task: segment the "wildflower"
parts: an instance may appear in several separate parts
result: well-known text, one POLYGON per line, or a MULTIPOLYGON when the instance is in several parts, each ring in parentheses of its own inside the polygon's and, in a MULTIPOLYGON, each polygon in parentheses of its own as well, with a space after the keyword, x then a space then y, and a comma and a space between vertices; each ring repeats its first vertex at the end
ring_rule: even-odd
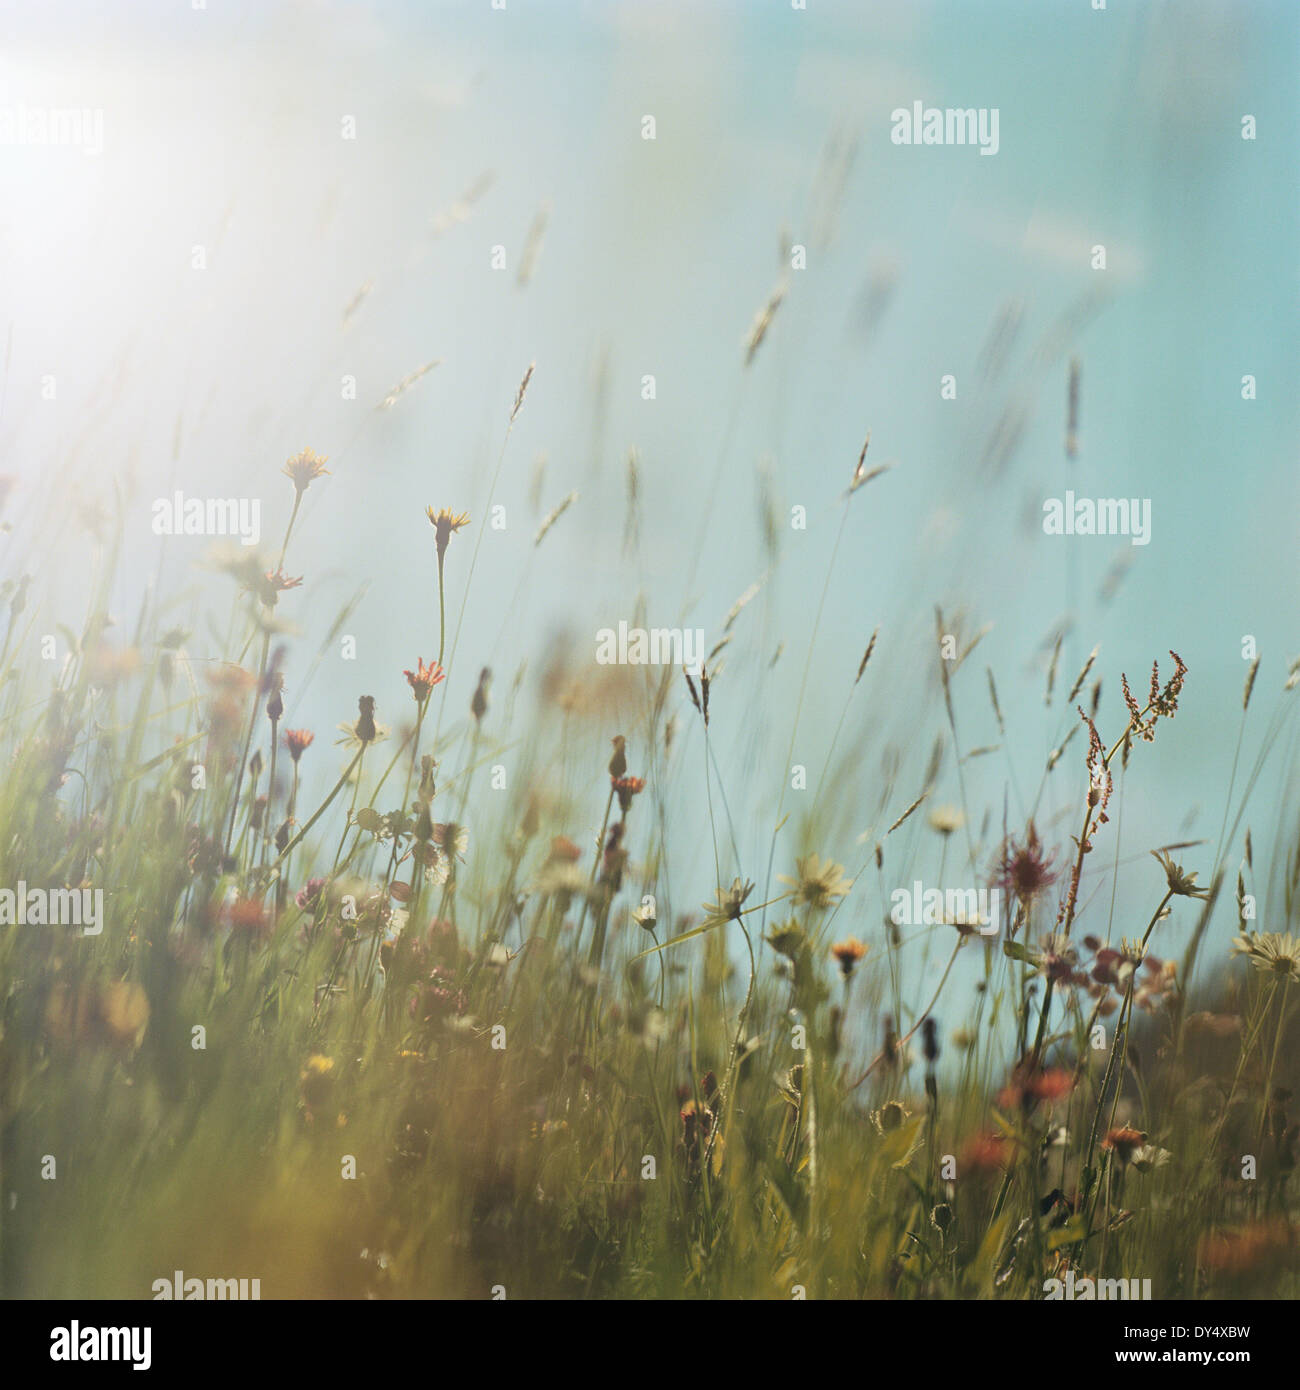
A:
POLYGON ((426 509, 428 518, 435 530, 437 552, 440 560, 447 548, 451 535, 467 524, 470 518, 468 513, 456 514, 445 508, 437 512, 430 506, 426 509))
POLYGON ((583 892, 587 885, 586 875, 574 860, 552 857, 539 872, 535 881, 536 892, 544 896, 553 895, 561 900, 561 911, 566 910, 570 898, 583 892))
POLYGON ((438 764, 431 754, 424 754, 421 759, 421 775, 417 791, 417 799, 425 807, 430 805, 436 793, 435 772, 438 764))
POLYGON ((633 798, 643 790, 646 784, 643 778, 627 776, 616 778, 611 778, 611 785, 618 798, 620 809, 625 817, 630 810, 633 798))
POLYGON ((1077 963, 1077 951, 1061 937, 1045 939, 1044 944, 1045 949, 1039 961, 1039 968, 1045 977, 1057 984, 1069 984, 1074 982, 1077 963))
POLYGON ((825 909, 834 905, 836 901, 847 896, 852 886, 852 880, 845 878, 843 866, 829 860, 823 861, 815 853, 797 861, 798 879, 793 879, 785 875, 779 876, 781 882, 789 884, 794 890, 795 901, 819 909, 825 909))
POLYGON ((982 928, 989 925, 990 919, 977 911, 968 913, 964 909, 960 909, 955 913, 948 913, 943 917, 944 924, 954 927, 961 937, 966 937, 977 934, 984 935, 982 928))
POLYGON ((774 928, 765 940, 779 953, 792 962, 796 961, 805 943, 805 934, 796 922, 792 919, 782 925, 774 928))
POLYGON ((619 891, 621 885, 623 868, 627 860, 627 852, 621 848, 625 822, 619 821, 611 827, 603 850, 600 883, 607 887, 610 895, 619 891))
POLYGON ((431 970, 426 983, 411 1003, 411 1014, 421 1021, 429 1021, 454 1012, 458 1014, 463 1011, 465 1003, 464 991, 457 987, 453 972, 445 966, 435 965, 431 970))
POLYGON ((1161 961, 1154 957, 1148 957, 1143 963, 1147 976, 1134 995, 1135 1003, 1148 1012, 1153 1012, 1158 1005, 1164 1003, 1177 986, 1176 963, 1172 960, 1161 961))
POLYGON ((573 863, 581 858, 581 850, 572 840, 564 836, 557 836, 552 841, 550 859, 573 863))
POLYGON ((284 678, 282 672, 276 671, 269 676, 266 686, 270 696, 265 710, 269 720, 275 725, 283 715, 283 705, 282 694, 284 686, 284 678))
POLYGON ((433 825, 432 841, 449 857, 455 856, 463 861, 468 845, 468 831, 464 826, 454 823, 437 823, 433 825))
POLYGON ((1163 1166, 1169 1162, 1171 1155, 1169 1151, 1149 1144, 1144 1144, 1132 1152, 1131 1161, 1132 1166, 1137 1172, 1145 1173, 1155 1168, 1163 1166))
POLYGON ((1174 863, 1167 852, 1151 851, 1152 856, 1156 858, 1165 870, 1169 892, 1175 895, 1202 898, 1208 898, 1208 890, 1199 888, 1195 885, 1196 873, 1187 873, 1179 866, 1174 863))
POLYGON ((471 702, 471 713, 476 722, 480 724, 487 711, 487 691, 491 676, 490 668, 484 667, 481 671, 471 702))
POLYGON ((908 1118, 909 1112, 901 1102, 895 1101, 889 1101, 872 1115, 873 1122, 878 1131, 882 1134, 893 1132, 900 1128, 904 1121, 908 1118))
POLYGON ((344 736, 339 742, 352 746, 366 747, 369 743, 380 741, 387 736, 388 728, 377 724, 374 718, 375 701, 373 697, 367 695, 358 698, 359 718, 354 724, 341 723, 337 726, 344 736))
POLYGON ((1027 1088, 1036 1099, 1052 1101, 1062 1098, 1072 1091, 1074 1084, 1073 1076, 1067 1069, 1055 1068, 1041 1073, 1027 1082, 1027 1088))
POLYGON ((1101 1143, 1101 1149, 1115 1153, 1122 1163, 1126 1165, 1130 1162, 1136 1152, 1146 1143, 1147 1135, 1130 1127, 1111 1128, 1101 1143))
POLYGON ((717 889, 715 899, 702 905, 702 909, 705 914, 704 928, 708 929, 735 920, 739 920, 742 914, 742 904, 753 891, 754 883, 744 882, 737 876, 728 890, 717 889))
POLYGON ((657 925, 656 907, 644 903, 631 913, 634 922, 645 930, 653 932, 657 925))
POLYGON ((1097 984, 1124 987, 1139 962, 1128 956, 1124 952, 1110 948, 1103 948, 1095 953, 1091 977, 1097 984))
POLYGON ((625 754, 625 746, 626 740, 624 736, 618 734, 611 741, 615 749, 608 766, 609 774, 614 784, 625 775, 627 768, 627 762, 625 754))
POLYGON ((426 666, 422 658, 417 658, 417 669, 414 673, 408 669, 403 672, 412 689, 417 705, 423 705, 434 687, 445 679, 445 672, 437 662, 431 662, 426 666))
POLYGON ((934 808, 928 815, 928 822, 932 829, 946 837, 962 827, 965 822, 965 815, 957 806, 945 805, 934 808))
POLYGON ((849 978, 857 964, 867 953, 868 947, 856 938, 852 937, 833 945, 830 949, 845 979, 849 978))
POLYGON ((1268 1272, 1272 1268, 1286 1263, 1295 1244, 1295 1232, 1283 1218, 1276 1217, 1259 1221, 1235 1230, 1215 1231, 1201 1238, 1198 1250, 1198 1263, 1214 1273, 1230 1277, 1239 1277, 1268 1272))
POLYGON ((238 698, 255 685, 257 680, 256 676, 242 667, 224 662, 206 674, 206 679, 217 694, 238 698))
POLYGON ((236 898, 227 908, 227 916, 232 932, 254 937, 262 935, 269 931, 270 923, 267 919, 265 907, 260 900, 251 898, 236 898))
POLYGON ((700 1139, 707 1141, 713 1126, 714 1115, 707 1106, 692 1099, 687 1101, 679 1113, 683 1128, 681 1144, 690 1159, 698 1159, 700 1139))
POLYGON ((1290 934, 1270 933, 1249 933, 1234 939, 1234 954, 1245 954, 1253 966, 1263 972, 1274 974, 1286 980, 1300 979, 1300 940, 1290 934))
POLYGON ((324 1055, 316 1054, 309 1057, 300 1074, 301 1091, 305 1106, 310 1110, 323 1106, 328 1100, 333 1086, 334 1078, 333 1074, 334 1060, 324 1055))
POLYGON ((293 762, 297 764, 306 748, 314 741, 314 733, 306 729, 285 730, 285 742, 293 762))
POLYGON ((286 462, 281 471, 290 478, 295 487, 297 496, 300 497, 317 477, 328 474, 329 470, 323 467, 328 458, 318 456, 310 449, 305 449, 286 462))
POLYGON ((1011 1083, 998 1094, 998 1105, 1006 1110, 1018 1106, 1027 1111, 1041 1102, 1052 1103, 1069 1095, 1074 1088, 1074 1078, 1068 1070, 1055 1068, 1044 1071, 1036 1071, 1020 1067, 1013 1075, 1011 1083))
POLYGON ((966 1142, 959 1158, 959 1171, 991 1172, 1003 1169, 1008 1161, 1011 1147, 1007 1139, 1000 1134, 982 1133, 974 1136, 966 1142))
POLYGON ((1045 854, 1032 820, 1027 824, 1026 839, 1021 843, 1007 837, 1000 852, 994 884, 1023 903, 1028 903, 1054 883, 1059 875, 1052 869, 1055 853, 1045 854))
POLYGON ((328 880, 323 877, 314 877, 309 879, 307 883, 295 896, 295 903, 302 910, 309 911, 314 909, 319 899, 321 890, 328 880))
POLYGON ((259 598, 266 607, 275 607, 280 593, 301 586, 303 577, 291 578, 284 574, 283 570, 278 569, 274 571, 268 571, 261 575, 257 583, 259 598))
POLYGON ((434 887, 440 887, 445 884, 450 876, 450 861, 438 853, 435 849, 424 865, 423 874, 425 882, 434 887))

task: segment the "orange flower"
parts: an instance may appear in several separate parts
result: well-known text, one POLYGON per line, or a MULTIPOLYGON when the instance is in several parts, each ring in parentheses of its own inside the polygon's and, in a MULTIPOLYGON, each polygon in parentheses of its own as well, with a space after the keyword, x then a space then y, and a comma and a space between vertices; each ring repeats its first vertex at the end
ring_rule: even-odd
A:
POLYGON ((1128 1126, 1109 1130, 1101 1145, 1103 1150, 1114 1152, 1125 1165, 1129 1162, 1135 1150, 1142 1146, 1146 1141, 1147 1135, 1128 1126))
POLYGON ((629 776, 611 777, 611 785, 618 797, 621 812, 626 815, 630 809, 633 797, 641 792, 646 784, 643 778, 629 776))
POLYGON ((228 907, 229 921, 232 932, 241 933, 251 937, 258 937, 268 933, 271 925, 263 903, 255 898, 239 898, 228 907))
POLYGON ((435 686, 445 680, 445 671, 436 661, 426 665, 421 658, 417 658, 417 671, 406 670, 404 674, 413 691, 417 704, 423 704, 435 686))
POLYGON ((282 570, 267 571, 258 584, 259 597, 265 606, 274 607, 281 592, 301 586, 303 577, 291 578, 286 576, 282 570))
POLYGON ((835 958, 844 977, 848 978, 857 964, 867 953, 868 947, 856 938, 852 937, 835 944, 830 949, 832 954, 835 958))
POLYGON ((297 764, 304 750, 314 741, 314 733, 304 729, 286 730, 285 737, 285 742, 293 762, 297 764))
POLYGON ((1042 1073, 1028 1083, 1027 1088, 1037 1099, 1052 1101, 1063 1098, 1073 1090, 1074 1078, 1068 1070, 1056 1068, 1042 1073))
POLYGON ((1010 1084, 998 1094, 998 1105, 1005 1109, 1019 1106, 1027 1111, 1040 1101, 1053 1102, 1066 1096, 1074 1089, 1074 1078, 1068 1070, 1056 1068, 1050 1070, 1027 1074, 1021 1068, 1014 1074, 1010 1084))
POLYGON ((1295 1242, 1295 1233, 1283 1218, 1275 1218, 1255 1222, 1239 1229, 1214 1231, 1202 1237, 1198 1248, 1198 1262, 1208 1270, 1225 1277, 1236 1278, 1265 1274, 1286 1260, 1295 1242))
POLYGON ((623 735, 613 736, 611 741, 614 748, 608 767, 611 779, 618 779, 625 775, 627 767, 625 752, 626 739, 623 735))
POLYGON ((1010 1160, 1011 1146, 1002 1135, 985 1133, 973 1136, 964 1146, 959 1161, 959 1171, 990 1172, 1001 1170, 1010 1160))

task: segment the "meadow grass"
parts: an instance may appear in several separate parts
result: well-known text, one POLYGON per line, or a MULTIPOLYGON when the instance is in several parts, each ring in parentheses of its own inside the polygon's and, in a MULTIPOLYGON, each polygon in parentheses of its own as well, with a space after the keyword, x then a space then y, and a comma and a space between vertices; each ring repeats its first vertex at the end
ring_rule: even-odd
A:
MULTIPOLYGON (((96 588, 53 687, 37 673, 26 582, 10 578, 0 688, 0 884, 106 890, 103 932, 6 920, 0 927, 0 1285, 6 1297, 142 1297, 171 1273, 260 1278, 263 1297, 945 1298, 1040 1299, 1050 1277, 1150 1278, 1156 1297, 1296 1296, 1294 1029, 1300 843, 1292 807, 1266 808, 1282 850, 1257 868, 1245 806, 1291 706, 1280 705, 1243 787, 1228 788, 1218 845, 1153 846, 1146 900, 1117 912, 1114 895, 1082 889, 1148 743, 1179 739, 1178 705, 1195 699, 1196 678, 1174 654, 1144 694, 1103 701, 1093 653, 1067 692, 1079 722, 1042 771, 1070 781, 1073 823, 1056 834, 968 801, 957 716, 962 699, 987 698, 972 661, 981 633, 936 665, 947 730, 919 787, 887 781, 853 871, 833 859, 832 811, 847 793, 839 737, 877 642, 844 675, 844 711, 803 820, 778 807, 765 863, 743 867, 712 739, 739 715, 717 657, 744 633, 742 599, 700 673, 553 664, 527 713, 518 683, 501 695, 484 667, 467 708, 448 707, 443 663, 481 661, 479 637, 447 610, 447 570, 471 578, 482 534, 465 514, 429 506, 439 646, 405 673, 410 703, 387 732, 365 684, 347 692, 340 765, 317 800, 303 801, 302 768, 329 756, 324 731, 286 728, 280 604, 300 597, 285 570, 304 496, 327 471, 308 450, 284 466, 294 494, 278 562, 225 561, 237 598, 222 659, 195 659, 188 633, 150 599, 128 640, 109 628, 107 601, 122 535, 104 539, 96 588), (971 917, 847 933, 845 907, 912 880, 891 862, 893 835, 922 824, 926 881, 997 885, 1008 907, 995 935, 971 917), (712 829, 707 880, 684 874, 669 831, 675 778, 699 789, 712 829), (1231 897, 1237 916, 1237 964, 1207 926, 1231 897), (1179 962, 1161 947, 1171 916, 1191 935, 1179 962), (955 778, 962 804, 935 803, 941 772, 955 778), (491 780, 508 750, 515 770, 508 795, 491 780)), ((863 448, 841 506, 879 475, 863 448)), ((1049 701, 1066 688, 1058 638, 1048 677, 1049 701)), ((775 293, 752 329, 751 358, 781 301, 775 293)), ((810 641, 790 746, 814 668, 810 641)), ((1240 712, 1244 732, 1257 672, 1252 666, 1240 712)), ((987 705, 1004 724, 991 668, 987 705)), ((568 502, 540 526, 539 547, 568 502)))

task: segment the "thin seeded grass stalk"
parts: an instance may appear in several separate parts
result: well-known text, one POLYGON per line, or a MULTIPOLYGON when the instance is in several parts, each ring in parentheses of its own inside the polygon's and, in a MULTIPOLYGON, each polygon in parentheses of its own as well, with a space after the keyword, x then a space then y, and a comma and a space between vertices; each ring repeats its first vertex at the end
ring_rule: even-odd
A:
MULTIPOLYGON (((846 504, 842 510, 840 524, 837 529, 810 637, 795 709, 789 745, 782 764, 781 793, 777 809, 777 824, 772 833, 764 882, 764 893, 770 885, 775 858, 776 846, 789 779, 785 770, 790 766, 796 741, 817 639, 838 553, 847 523, 849 510, 846 504)), ((766 916, 764 915, 760 928, 761 935, 766 933, 766 916)))
POLYGON ((746 368, 751 366, 757 353, 769 330, 776 314, 787 293, 788 283, 783 279, 773 290, 765 303, 756 314, 746 338, 744 364, 746 368))
POLYGON ((1073 704, 1089 673, 1099 653, 1099 646, 1094 646, 1067 697, 1065 702, 1068 706, 1073 704))
POLYGON ((376 408, 380 410, 391 410, 405 393, 426 375, 443 364, 441 358, 430 361, 418 367, 398 382, 385 396, 376 408))
MULTIPOLYGON (((1131 1028, 1133 999, 1139 966, 1135 964, 1126 982, 1125 998, 1111 1048, 1107 1066, 1098 1095, 1097 1105, 1094 1112, 1084 1153, 1084 1167, 1090 1167, 1099 1129, 1100 1118, 1112 1080, 1118 1070, 1121 1077, 1124 1063, 1127 1057, 1129 1035, 1131 1028), (1122 1031, 1123 1051, 1120 1046, 1122 1031)), ((1143 955, 1152 932, 1174 894, 1172 888, 1166 891, 1151 918, 1142 937, 1138 954, 1143 955)), ((1111 1103, 1110 1127, 1113 1123, 1122 1083, 1117 1081, 1111 1103)))
POLYGON ((358 768, 368 745, 363 743, 332 789, 300 831, 289 842, 271 866, 272 871, 277 870, 311 830, 340 791, 347 783, 354 769, 358 768))
MULTIPOLYGON (((229 826, 226 836, 226 854, 230 853, 244 771, 248 760, 258 712, 270 649, 271 632, 268 627, 263 634, 263 643, 256 682, 253 688, 252 709, 239 763, 236 769, 229 826)), ((294 501, 274 573, 282 574, 288 545, 298 516, 305 489, 295 486, 294 501)), ((268 803, 267 813, 269 820, 270 808, 268 803)))
POLYGON ((534 538, 534 547, 538 547, 547 534, 559 519, 578 498, 579 493, 575 490, 569 492, 565 498, 551 510, 541 524, 534 538))
MULTIPOLYGON (((490 515, 511 434, 535 368, 536 362, 530 362, 519 385, 494 470, 485 507, 485 514, 490 515)), ((465 581, 465 593, 458 615, 448 665, 454 665, 471 584, 483 538, 484 528, 480 525, 465 581)), ((446 705, 445 692, 451 682, 444 684, 444 696, 439 705, 438 719, 435 725, 434 740, 436 746, 441 729, 442 715, 446 705)), ((443 576, 440 562, 439 576, 440 615, 443 611, 443 576)), ((442 653, 444 641, 440 639, 439 665, 443 665, 442 653)), ((445 636, 445 622, 442 630, 445 636)))
MULTIPOLYGON (((913 1026, 895 1045, 895 1050, 901 1050, 921 1028, 938 1003, 957 957, 958 953, 965 938, 959 936, 933 996, 913 1026)), ((890 1055, 889 1049, 882 1049, 855 1082, 847 1088, 848 1093, 853 1091, 872 1075, 878 1065, 890 1055)))
POLYGON ((1290 977, 1286 975, 1279 986, 1275 985, 1272 993, 1277 994, 1280 988, 1281 996, 1278 1007, 1278 1018, 1273 1047, 1260 1098, 1260 1113, 1259 1136, 1261 1144, 1265 1137, 1270 1099, 1273 1095, 1273 1081, 1283 1037, 1289 987, 1291 982, 1290 977))

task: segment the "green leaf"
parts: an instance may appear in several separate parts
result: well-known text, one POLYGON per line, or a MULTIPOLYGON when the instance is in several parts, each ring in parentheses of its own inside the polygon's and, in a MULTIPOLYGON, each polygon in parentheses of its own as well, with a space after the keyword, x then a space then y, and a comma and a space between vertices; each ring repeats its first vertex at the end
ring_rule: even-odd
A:
POLYGON ((1066 1245, 1076 1243, 1086 1238, 1087 1232, 1087 1220, 1081 1213, 1070 1217, 1063 1226, 1048 1233, 1047 1246, 1049 1251, 1054 1251, 1066 1245))
POLYGON ((639 960, 699 936, 715 928, 724 924, 727 919, 717 919, 708 921, 669 940, 642 951, 632 958, 629 964, 633 964, 639 960))

